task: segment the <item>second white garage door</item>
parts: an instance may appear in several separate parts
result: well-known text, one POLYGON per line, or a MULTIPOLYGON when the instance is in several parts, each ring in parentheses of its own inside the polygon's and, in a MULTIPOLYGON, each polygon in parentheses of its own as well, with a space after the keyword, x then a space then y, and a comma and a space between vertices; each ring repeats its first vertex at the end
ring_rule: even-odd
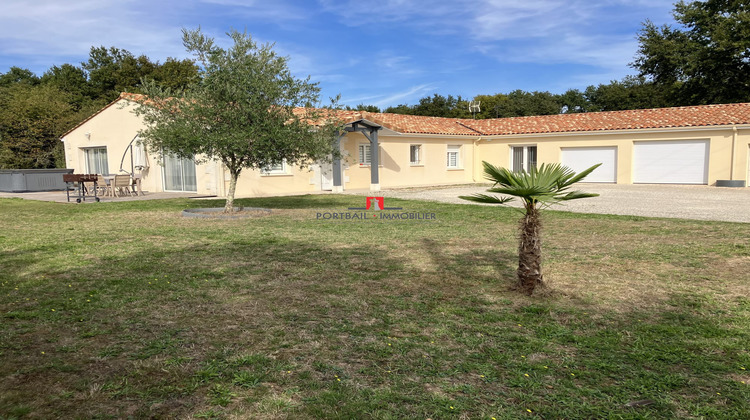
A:
POLYGON ((707 140, 688 140, 684 141, 634 142, 633 167, 633 183, 665 183, 688 184, 706 184, 708 180, 708 162, 709 144, 707 140))
POLYGON ((585 178, 583 182, 604 182, 615 183, 617 170, 617 151, 616 147, 578 147, 574 148, 561 148, 561 163, 575 171, 577 173, 590 167, 598 163, 602 163, 602 165, 585 178))

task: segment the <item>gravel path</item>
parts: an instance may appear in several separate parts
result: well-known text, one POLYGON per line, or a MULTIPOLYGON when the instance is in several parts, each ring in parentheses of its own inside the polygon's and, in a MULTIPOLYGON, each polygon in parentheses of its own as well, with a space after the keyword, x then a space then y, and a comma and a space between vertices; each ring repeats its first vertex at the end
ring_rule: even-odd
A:
MULTIPOLYGON (((724 221, 750 223, 750 188, 726 188, 706 186, 680 185, 627 185, 580 183, 577 189, 588 192, 600 193, 599 197, 571 201, 552 208, 571 212, 627 215, 724 221)), ((377 193, 365 192, 351 192, 360 195, 375 195, 388 197, 462 204, 473 204, 457 197, 485 192, 489 185, 468 185, 384 190, 377 193)))

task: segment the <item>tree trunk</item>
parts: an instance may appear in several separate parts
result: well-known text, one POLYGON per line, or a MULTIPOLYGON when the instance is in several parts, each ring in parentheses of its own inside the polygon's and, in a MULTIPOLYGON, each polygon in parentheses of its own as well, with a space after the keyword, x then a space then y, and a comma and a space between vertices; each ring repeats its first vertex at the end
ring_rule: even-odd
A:
POLYGON ((539 209, 533 204, 526 204, 526 213, 520 223, 519 253, 519 263, 517 271, 518 283, 518 289, 530 296, 537 287, 544 287, 541 263, 542 262, 541 237, 541 222, 539 209))
POLYGON ((233 206, 235 194, 236 186, 239 174, 233 171, 230 171, 230 176, 231 174, 230 181, 229 190, 227 194, 226 202, 225 206, 224 213, 230 213, 234 211, 234 206, 233 206))

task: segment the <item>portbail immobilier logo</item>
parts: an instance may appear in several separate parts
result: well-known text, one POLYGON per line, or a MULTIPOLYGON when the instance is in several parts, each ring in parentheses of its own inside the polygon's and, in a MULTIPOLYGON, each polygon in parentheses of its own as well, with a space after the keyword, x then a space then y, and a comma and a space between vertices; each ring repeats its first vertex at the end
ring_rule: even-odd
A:
POLYGON ((378 220, 436 220, 436 213, 432 212, 427 212, 407 211, 400 207, 386 207, 384 197, 366 197, 366 207, 349 207, 348 211, 330 212, 316 212, 316 219, 321 220, 348 220, 355 221, 378 220))

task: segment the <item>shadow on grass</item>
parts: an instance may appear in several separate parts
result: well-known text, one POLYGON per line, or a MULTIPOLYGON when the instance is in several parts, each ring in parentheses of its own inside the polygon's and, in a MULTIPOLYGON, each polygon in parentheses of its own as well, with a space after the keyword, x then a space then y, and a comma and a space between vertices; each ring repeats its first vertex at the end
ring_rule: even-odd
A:
MULTIPOLYGON (((36 274, 23 272, 31 261, 22 254, 4 256, 4 265, 18 268, 4 274, 24 285, 5 299, 0 352, 4 360, 0 378, 0 393, 0 412, 26 412, 35 417, 126 417, 181 416, 212 406, 209 389, 216 384, 231 386, 236 371, 228 370, 208 379, 198 374, 219 350, 233 355, 248 352, 272 353, 320 376, 313 364, 338 365, 347 363, 339 351, 347 345, 347 335, 375 337, 399 320, 411 317, 421 302, 433 300, 433 294, 455 296, 458 289, 437 283, 417 284, 408 280, 420 277, 397 256, 374 251, 368 245, 335 248, 306 241, 271 238, 250 238, 212 245, 196 244, 168 249, 145 242, 113 254, 96 255, 86 266, 46 271, 48 282, 29 281, 36 274), (438 289, 446 286, 450 294, 438 289)), ((269 382, 279 380, 272 371, 269 382)))
POLYGON ((435 267, 440 267, 438 274, 447 279, 480 279, 484 282, 489 283, 496 282, 511 287, 515 284, 515 273, 518 255, 502 250, 481 250, 463 249, 456 253, 447 253, 444 246, 437 241, 430 239, 422 239, 422 247, 429 255, 435 267))
MULTIPOLYGON (((235 206, 264 207, 278 209, 304 209, 327 208, 337 208, 343 211, 349 207, 358 204, 362 201, 361 197, 346 195, 311 194, 307 195, 271 197, 247 198, 235 199, 235 206)), ((218 200, 191 200, 189 203, 190 207, 222 207, 226 204, 224 199, 218 200)))

